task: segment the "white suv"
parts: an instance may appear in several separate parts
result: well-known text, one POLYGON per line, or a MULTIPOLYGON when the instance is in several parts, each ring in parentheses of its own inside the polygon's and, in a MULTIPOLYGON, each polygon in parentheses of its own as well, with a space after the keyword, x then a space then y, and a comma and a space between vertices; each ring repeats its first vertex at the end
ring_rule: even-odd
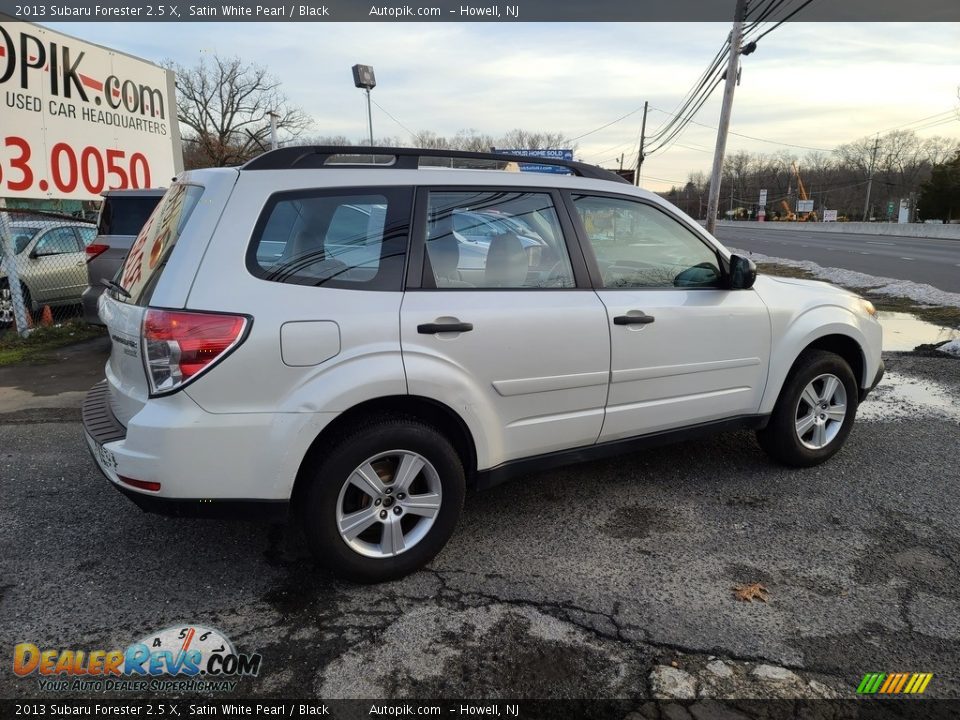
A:
POLYGON ((132 246, 120 279, 100 300, 99 312, 114 342, 104 381, 90 391, 82 415, 92 455, 113 485, 145 510, 183 516, 246 512, 262 518, 293 509, 317 558, 344 577, 371 582, 399 577, 427 563, 452 535, 468 487, 482 488, 520 474, 719 430, 755 428, 761 446, 777 460, 795 466, 812 466, 837 453, 851 430, 858 404, 882 377, 881 330, 869 301, 824 283, 758 276, 751 261, 730 253, 694 221, 663 200, 593 166, 537 158, 536 163, 560 165, 569 175, 454 168, 465 165, 516 168, 516 157, 426 150, 292 147, 269 152, 241 167, 184 172, 170 189, 132 246), (462 218, 498 219, 504 231, 476 241, 463 228, 462 218), (441 156, 448 169, 420 166, 441 156))

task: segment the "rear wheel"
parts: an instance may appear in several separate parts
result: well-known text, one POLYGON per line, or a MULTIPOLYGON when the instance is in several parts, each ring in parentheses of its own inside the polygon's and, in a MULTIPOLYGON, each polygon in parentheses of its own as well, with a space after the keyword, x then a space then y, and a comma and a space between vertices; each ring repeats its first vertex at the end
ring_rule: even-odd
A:
POLYGON ((808 350, 801 355, 784 385, 767 426, 756 434, 760 445, 775 460, 790 466, 809 467, 827 460, 841 448, 852 428, 858 401, 857 384, 849 364, 842 358, 834 353, 818 350, 808 350))
POLYGON ((309 546, 317 559, 340 576, 359 582, 379 582, 399 578, 422 567, 438 553, 452 534, 462 508, 465 491, 464 469, 450 441, 434 428, 414 419, 394 418, 356 427, 315 454, 320 460, 299 500, 299 515, 309 546))

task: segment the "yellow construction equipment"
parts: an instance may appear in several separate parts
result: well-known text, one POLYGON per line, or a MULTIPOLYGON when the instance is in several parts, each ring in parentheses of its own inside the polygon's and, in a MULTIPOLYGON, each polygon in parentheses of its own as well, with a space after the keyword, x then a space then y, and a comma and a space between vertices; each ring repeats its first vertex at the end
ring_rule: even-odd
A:
MULTIPOLYGON (((779 220, 786 221, 815 222, 818 218, 815 211, 806 212, 798 214, 793 211, 786 199, 780 201, 784 211, 779 220)), ((792 171, 796 178, 798 190, 798 199, 805 201, 810 199, 804 185, 796 162, 792 162, 792 171)))

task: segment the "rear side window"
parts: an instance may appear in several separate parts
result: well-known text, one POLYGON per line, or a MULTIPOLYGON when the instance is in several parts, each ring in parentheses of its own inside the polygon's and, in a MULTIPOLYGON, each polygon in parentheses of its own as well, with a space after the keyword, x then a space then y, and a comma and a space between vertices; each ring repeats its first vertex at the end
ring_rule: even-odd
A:
POLYGON ((101 235, 124 235, 137 236, 163 196, 134 196, 112 195, 105 198, 100 212, 97 233, 101 235))
POLYGON ((293 284, 374 290, 401 290, 411 207, 411 193, 408 189, 384 188, 355 190, 316 190, 279 193, 270 198, 257 224, 247 254, 247 267, 254 276, 270 281, 293 284))
POLYGON ((140 231, 129 251, 122 270, 120 284, 129 294, 130 298, 118 293, 113 296, 121 301, 138 304, 147 304, 172 250, 183 231, 203 192, 202 186, 177 183, 172 185, 140 231))
POLYGON ((76 236, 72 228, 66 227, 64 228, 56 228, 47 232, 40 239, 34 247, 34 253, 38 256, 48 256, 66 254, 79 252, 81 249, 76 236))

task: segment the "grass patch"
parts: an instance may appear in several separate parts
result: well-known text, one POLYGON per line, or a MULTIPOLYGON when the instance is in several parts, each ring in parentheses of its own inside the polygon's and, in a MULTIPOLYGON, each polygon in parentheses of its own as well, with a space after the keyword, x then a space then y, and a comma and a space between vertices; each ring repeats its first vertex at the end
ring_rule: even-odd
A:
POLYGON ((810 272, 804 269, 791 266, 774 263, 758 263, 757 268, 758 272, 764 274, 782 277, 806 279, 816 280, 817 278, 810 272))
POLYGON ((22 338, 12 329, 0 336, 0 366, 24 363, 37 364, 51 361, 49 351, 105 335, 106 329, 100 326, 90 325, 79 320, 71 320, 52 326, 35 328, 26 338, 22 338))
MULTIPOLYGON (((910 313, 923 320, 937 325, 960 329, 960 308, 949 306, 923 306, 905 297, 898 297, 876 294, 871 291, 876 288, 862 288, 847 289, 870 300, 879 311, 910 313)), ((761 263, 757 265, 758 272, 765 274, 782 277, 817 280, 817 276, 806 270, 790 266, 774 263, 761 263)))

